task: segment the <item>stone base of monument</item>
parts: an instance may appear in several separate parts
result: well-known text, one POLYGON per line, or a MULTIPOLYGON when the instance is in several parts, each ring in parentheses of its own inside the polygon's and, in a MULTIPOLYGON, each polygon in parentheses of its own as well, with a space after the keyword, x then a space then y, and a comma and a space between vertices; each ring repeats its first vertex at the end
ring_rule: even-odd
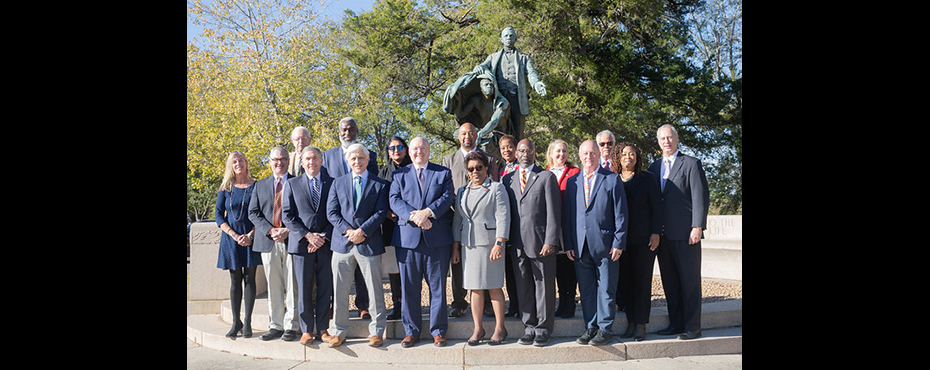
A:
MULTIPOLYGON (((609 346, 596 346, 575 344, 575 339, 582 334, 584 327, 580 313, 573 318, 557 318, 551 341, 546 347, 518 344, 517 339, 523 334, 523 324, 518 318, 506 318, 506 325, 509 335, 504 345, 490 346, 485 343, 470 347, 465 343, 473 331, 473 323, 469 315, 458 318, 449 318, 448 343, 446 347, 435 347, 428 333, 423 332, 419 343, 411 348, 402 348, 399 343, 404 336, 401 320, 387 321, 384 346, 376 348, 368 347, 368 320, 361 320, 354 311, 345 343, 341 347, 329 348, 327 344, 316 341, 311 346, 279 340, 263 341, 258 337, 268 329, 267 301, 257 298, 252 321, 253 337, 231 339, 225 337, 232 320, 228 301, 221 302, 222 314, 197 314, 188 316, 188 339, 205 347, 253 357, 329 363, 351 362, 362 363, 486 365, 608 361, 620 361, 651 358, 742 353, 742 300, 732 300, 704 304, 702 314, 702 337, 694 340, 684 341, 673 335, 663 336, 654 333, 668 326, 667 313, 664 307, 653 307, 645 341, 638 342, 628 339, 616 338, 609 346), (540 356, 540 351, 546 351, 545 356, 540 356)), ((619 312, 613 329, 619 333, 626 329, 625 313, 619 312)), ((485 329, 491 331, 494 325, 493 318, 484 318, 485 329)), ((428 317, 423 316, 423 328, 429 327, 428 317)))

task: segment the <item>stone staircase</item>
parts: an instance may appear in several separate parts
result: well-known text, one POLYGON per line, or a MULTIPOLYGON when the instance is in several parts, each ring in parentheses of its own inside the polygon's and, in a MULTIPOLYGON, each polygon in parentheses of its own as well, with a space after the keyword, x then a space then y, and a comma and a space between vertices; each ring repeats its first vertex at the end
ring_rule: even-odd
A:
MULTIPOLYGON (((232 317, 228 300, 220 303, 220 314, 189 314, 187 320, 187 335, 190 340, 205 347, 253 357, 325 363, 359 363, 461 365, 465 366, 558 363, 579 363, 601 361, 621 361, 653 358, 742 353, 742 299, 704 303, 702 313, 702 337, 694 340, 679 340, 675 335, 663 336, 654 333, 668 326, 666 307, 653 307, 645 341, 615 338, 613 343, 605 346, 579 345, 574 340, 584 332, 580 309, 573 318, 556 318, 553 337, 547 346, 518 345, 517 340, 523 334, 523 323, 517 318, 510 317, 505 320, 509 335, 504 345, 490 346, 485 343, 469 347, 466 342, 474 329, 470 312, 459 318, 449 318, 448 343, 447 347, 435 347, 428 332, 428 317, 424 315, 424 329, 421 342, 410 348, 402 348, 399 341, 405 336, 400 320, 389 320, 386 325, 384 346, 376 348, 367 346, 368 322, 357 317, 357 312, 350 313, 351 319, 346 342, 340 347, 330 348, 327 344, 316 341, 309 345, 279 340, 263 341, 258 337, 268 330, 269 319, 266 298, 259 297, 256 301, 252 319, 253 337, 232 339, 224 337, 231 325, 232 317)), ((627 326, 624 312, 618 312, 614 327, 615 332, 623 332, 627 326)), ((494 319, 485 317, 484 326, 489 335, 493 331, 494 319)))

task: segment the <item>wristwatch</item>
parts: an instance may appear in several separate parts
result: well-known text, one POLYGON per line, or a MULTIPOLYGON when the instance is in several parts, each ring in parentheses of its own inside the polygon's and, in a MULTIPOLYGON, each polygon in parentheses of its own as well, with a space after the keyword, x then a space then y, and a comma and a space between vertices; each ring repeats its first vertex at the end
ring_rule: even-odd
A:
POLYGON ((503 243, 500 241, 496 241, 496 243, 495 244, 499 246, 503 246, 503 243))

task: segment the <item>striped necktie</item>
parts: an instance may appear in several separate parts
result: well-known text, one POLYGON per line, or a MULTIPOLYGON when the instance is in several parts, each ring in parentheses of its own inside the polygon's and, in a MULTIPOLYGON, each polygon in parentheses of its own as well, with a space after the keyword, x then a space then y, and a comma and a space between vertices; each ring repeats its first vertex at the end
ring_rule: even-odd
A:
POLYGON ((522 169, 521 170, 521 191, 522 193, 525 189, 527 179, 526 172, 528 172, 522 169))
POLYGON ((281 213, 282 211, 282 197, 283 179, 279 178, 276 181, 274 196, 273 211, 273 218, 272 223, 274 227, 279 228, 283 226, 281 213))
POLYGON ((314 176, 311 180, 311 197, 312 203, 314 210, 317 210, 319 206, 320 192, 319 185, 317 180, 314 176))
POLYGON ((589 175, 586 175, 585 177, 584 190, 585 202, 586 208, 589 204, 590 196, 590 192, 591 188, 590 181, 594 176, 596 174, 596 170, 589 175))

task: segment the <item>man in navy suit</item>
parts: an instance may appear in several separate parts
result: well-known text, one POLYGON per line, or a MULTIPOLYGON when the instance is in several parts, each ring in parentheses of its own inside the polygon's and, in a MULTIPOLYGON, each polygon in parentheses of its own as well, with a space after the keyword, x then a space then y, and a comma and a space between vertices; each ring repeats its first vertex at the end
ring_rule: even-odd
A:
POLYGON ((333 180, 322 167, 322 152, 313 146, 306 146, 300 155, 305 174, 290 179, 284 188, 283 205, 283 221, 289 230, 288 251, 293 257, 298 289, 298 309, 300 320, 300 327, 303 334, 300 340, 300 344, 307 344, 316 339, 328 342, 331 338, 327 331, 329 319, 329 307, 332 300, 332 278, 330 241, 333 228, 326 216, 326 201, 333 180), (316 287, 316 296, 310 296, 316 287))
POLYGON ((355 279, 355 271, 360 269, 368 289, 368 294, 374 304, 370 304, 369 345, 375 347, 382 346, 386 319, 384 297, 382 282, 381 256, 385 250, 382 238, 381 227, 388 210, 388 183, 366 169, 370 160, 368 151, 363 145, 355 143, 349 146, 344 153, 351 169, 350 173, 335 179, 327 201, 327 216, 333 227, 333 236, 331 245, 334 288, 333 338, 329 343, 330 347, 340 346, 345 339, 349 324, 348 311, 348 299, 350 287, 355 279))
MULTIPOLYGON (((348 162, 345 159, 345 151, 351 145, 357 143, 357 140, 359 131, 357 122, 351 117, 346 117, 341 119, 338 125, 338 136, 340 141, 340 145, 323 152, 323 166, 332 178, 338 178, 351 172, 348 162)), ((370 319, 368 290, 365 284, 365 280, 360 269, 357 269, 355 273, 355 283, 356 291, 355 304, 359 311, 360 317, 364 319, 370 319)), ((367 167, 368 172, 377 176, 378 172, 377 160, 370 160, 367 167)), ((369 151, 369 158, 377 158, 377 154, 373 151, 369 151)))
POLYGON ((612 342, 612 327, 616 311, 615 297, 619 272, 619 258, 626 246, 627 212, 627 201, 622 181, 617 174, 599 166, 599 151, 594 141, 586 140, 579 148, 579 157, 584 169, 567 181, 563 203, 563 237, 567 257, 575 262, 586 332, 575 341, 581 344, 602 345, 612 342))
POLYGON ((427 141, 421 137, 415 137, 409 144, 412 163, 393 172, 389 198, 391 208, 398 217, 397 224, 391 243, 394 247, 402 280, 402 321, 406 335, 401 343, 404 348, 411 347, 418 341, 421 334, 421 291, 423 278, 427 280, 430 293, 430 333, 436 346, 445 346, 448 323, 446 299, 446 279, 450 263, 452 238, 452 216, 451 207, 454 196, 451 172, 448 168, 428 162, 430 150, 427 141))
POLYGON ((296 300, 297 290, 292 257, 287 251, 288 230, 283 223, 283 188, 292 175, 288 173, 289 163, 288 153, 283 147, 277 146, 270 151, 269 164, 272 174, 256 183, 249 206, 248 217, 255 226, 255 239, 253 243, 253 251, 261 253, 268 291, 268 300, 270 320, 269 331, 259 337, 265 341, 280 338, 286 341, 296 340, 300 329, 298 318, 296 314, 297 308, 296 300))
POLYGON ((679 339, 693 339, 701 336, 701 302, 702 298, 701 281, 701 244, 709 207, 709 190, 705 174, 700 160, 682 153, 678 149, 679 140, 677 131, 673 126, 666 124, 657 129, 657 140, 662 152, 662 157, 649 166, 649 171, 659 176, 664 214, 664 226, 657 252, 657 257, 662 281, 668 303, 669 326, 656 333, 662 335, 680 334, 679 339))

